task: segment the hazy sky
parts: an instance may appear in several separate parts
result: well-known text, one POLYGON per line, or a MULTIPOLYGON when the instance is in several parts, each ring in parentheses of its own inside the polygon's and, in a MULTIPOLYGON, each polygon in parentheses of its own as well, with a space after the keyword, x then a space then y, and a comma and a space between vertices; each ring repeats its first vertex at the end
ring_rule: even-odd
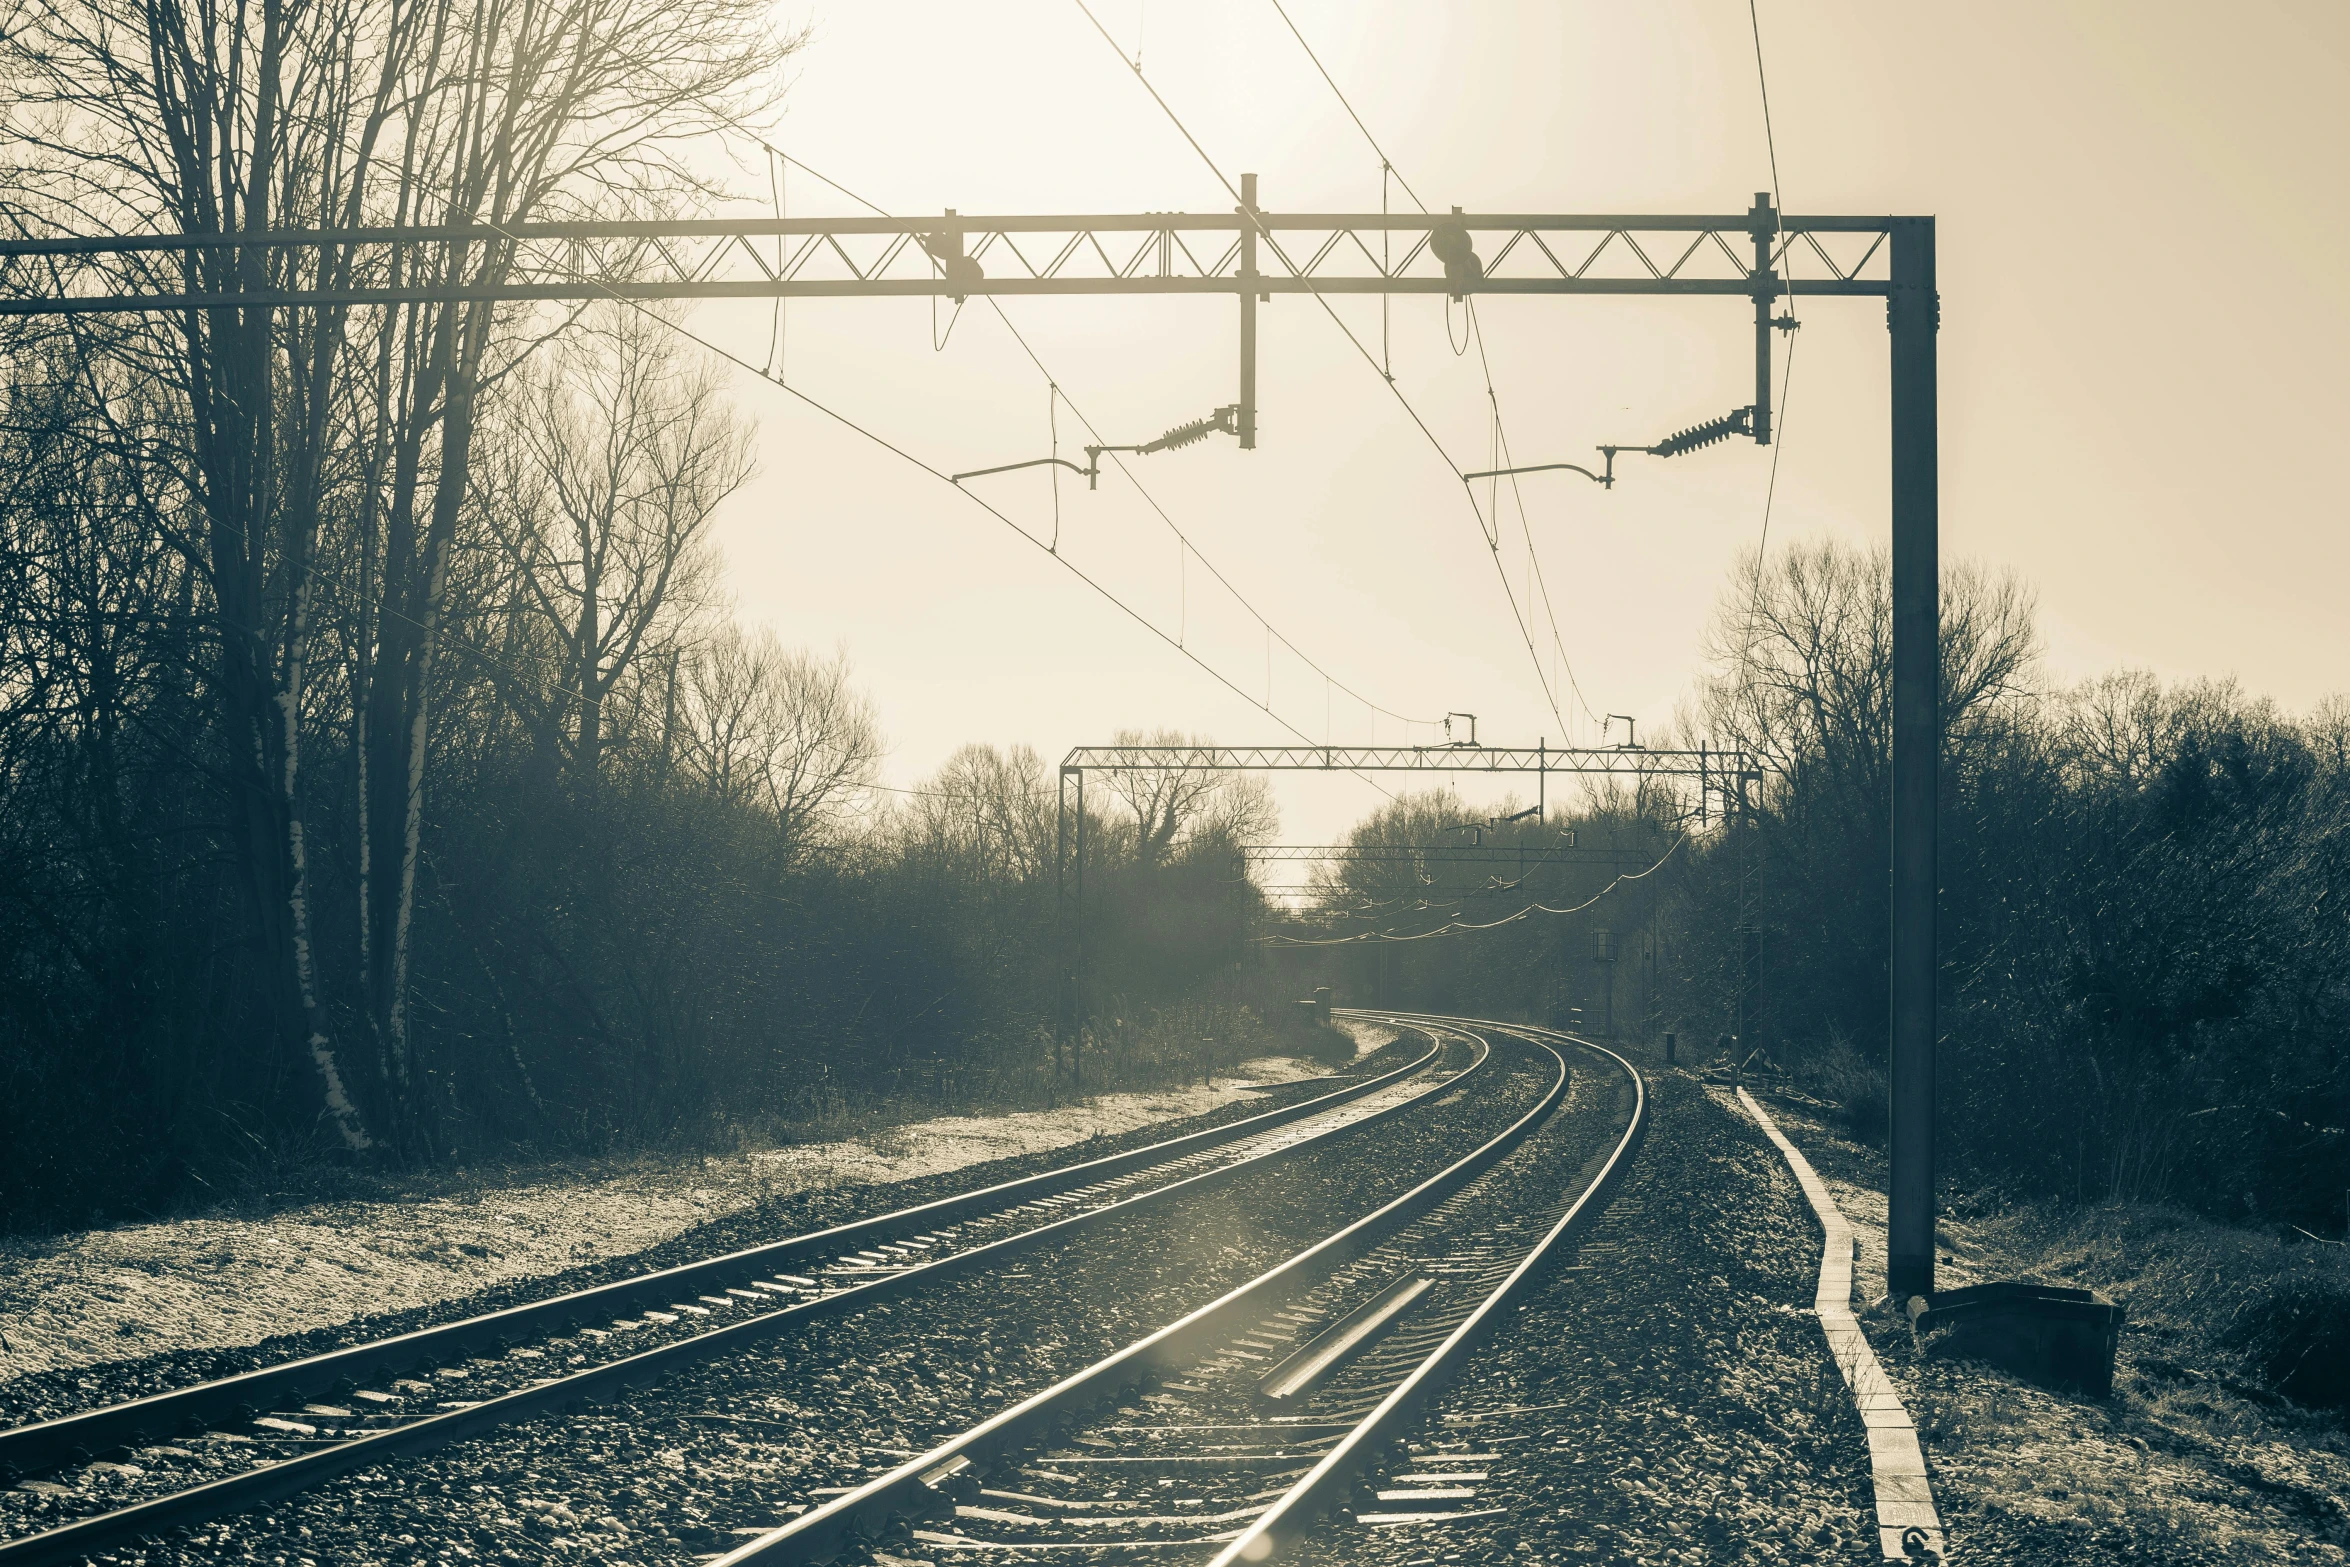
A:
MULTIPOLYGON (((1943 553, 2019 570, 2038 589, 2052 673, 2066 679, 2129 663, 2171 678, 2229 674, 2297 709, 2350 684, 2350 544, 2334 452, 2350 422, 2340 84, 2350 70, 2350 6, 1990 3, 1959 7, 1763 0, 1761 21, 1784 198, 1791 212, 1925 212, 1939 217, 1943 553)), ((1135 465, 1157 501, 1278 628, 1340 679, 1397 714, 1477 711, 1486 742, 1595 741, 1609 711, 1661 724, 1693 682, 1700 633, 1736 553, 1758 540, 1772 452, 1744 442, 1666 463, 1634 458, 1614 493, 1557 474, 1527 481, 1528 522, 1554 606, 1568 690, 1551 713, 1460 485, 1317 303, 1284 297, 1263 308, 1258 452, 1221 438, 1135 465)), ((951 489, 746 375, 738 399, 756 422, 761 475, 729 505, 720 530, 741 612, 795 642, 846 647, 890 734, 889 782, 911 784, 967 739, 1032 743, 1049 758, 1125 726, 1171 725, 1240 743, 1290 736, 951 489)), ((1431 206, 1493 211, 1741 211, 1772 180, 1744 3, 1287 4, 1411 185, 1431 206)), ((819 4, 777 123, 786 150, 895 212, 1228 211, 1226 194, 1071 0, 819 4)), ((1641 443, 1751 400, 1751 313, 1742 301, 1490 298, 1479 309, 1516 460, 1583 460, 1599 441, 1641 443)), ((1267 0, 1090 0, 1227 174, 1255 171, 1274 210, 1375 210, 1379 164, 1267 0)), ((1047 384, 988 310, 974 303, 936 351, 927 303, 818 300, 789 310, 788 378, 942 470, 1043 455, 1047 384)), ((1770 537, 1882 540, 1887 526, 1885 329, 1877 300, 1804 301, 1770 537)), ((1236 396, 1232 301, 1031 299, 1006 306, 1068 395, 1113 440, 1143 440, 1236 396)), ((1130 486, 1061 486, 1062 550, 1254 695, 1268 690, 1265 645, 1130 486)), ((1393 303, 1396 382, 1464 468, 1486 467, 1490 427, 1477 355, 1454 356, 1441 299, 1393 303)), ((1370 715, 1284 655, 1269 672, 1274 707, 1312 738, 1371 739, 1370 715)), ((1283 781, 1287 838, 1332 837, 1377 798, 1353 779, 1283 781)), ((1054 526, 1042 472, 987 482, 990 499, 1039 534, 1054 526)), ((695 326, 759 355, 767 312, 704 307, 695 326)), ((1502 562, 1523 605, 1532 585, 1514 511, 1502 562)), ((792 212, 854 210, 795 174, 792 212)), ((1360 336, 1377 341, 1376 300, 1338 305, 1360 336)))

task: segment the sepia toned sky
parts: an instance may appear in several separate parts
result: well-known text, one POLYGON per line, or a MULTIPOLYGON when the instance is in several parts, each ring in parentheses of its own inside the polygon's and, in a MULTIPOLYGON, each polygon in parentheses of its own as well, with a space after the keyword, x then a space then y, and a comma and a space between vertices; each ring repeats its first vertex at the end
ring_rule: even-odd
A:
MULTIPOLYGON (((2296 709, 2350 685, 2350 531, 2334 453, 2350 424, 2340 83, 2350 71, 2350 8, 2328 4, 1987 3, 1961 8, 1763 0, 1760 15, 1784 201, 1791 212, 1925 212, 1939 217, 1943 556, 2016 569, 2038 589, 2051 675, 2068 680, 2128 663, 2172 679, 2228 674, 2296 709)), ((1633 458, 1612 494, 1565 474, 1525 481, 1526 521, 1557 618, 1555 648, 1513 509, 1500 562, 1564 691, 1552 713, 1460 484, 1315 301, 1280 297, 1262 311, 1259 451, 1220 438, 1134 464, 1156 501, 1286 637, 1371 701, 1414 719, 1474 710, 1486 742, 1596 743, 1608 712, 1662 726, 1694 679, 1700 634, 1736 555, 1759 537, 1773 451, 1742 442, 1667 462, 1633 458)), ((1294 738, 950 488, 746 374, 736 394, 756 428, 760 475, 727 506, 720 532, 740 613, 795 642, 846 649, 890 734, 889 782, 912 784, 966 739, 1030 743, 1050 757, 1126 726, 1173 726, 1236 742, 1294 738)), ((1432 207, 1495 211, 1740 211, 1772 181, 1744 0, 1434 5, 1287 0, 1290 12, 1409 183, 1432 207)), ((772 123, 785 150, 893 212, 1228 211, 1218 183, 1071 0, 791 0, 812 34, 772 123)), ((1515 460, 1585 460, 1598 442, 1643 443, 1751 400, 1751 317, 1744 302, 1492 297, 1478 311, 1515 460)), ((1257 172, 1272 210, 1376 210, 1379 164, 1268 0, 1088 0, 1226 173, 1257 172)), ((783 327, 790 382, 943 471, 1042 456, 1048 448, 1047 383, 991 312, 974 302, 939 345, 924 301, 817 301, 792 305, 783 327)), ((1131 487, 1107 478, 1097 494, 1065 481, 1059 500, 1063 554, 1314 739, 1429 739, 1370 713, 1264 639, 1131 487)), ((1231 300, 1022 299, 1005 307, 1070 399, 1113 441, 1144 441, 1237 395, 1231 300)), ((1882 540, 1887 526, 1885 327, 1877 300, 1802 302, 1770 537, 1882 540)), ((1463 468, 1487 467, 1491 429, 1477 353, 1455 356, 1442 299, 1404 298, 1388 316, 1397 385, 1463 468)), ((1283 780, 1288 839, 1332 838, 1378 798, 1357 780, 1283 780)), ((1043 470, 982 483, 997 506, 1039 535, 1055 526, 1043 470)), ((766 309, 700 306, 694 327, 759 358, 771 328, 766 309)), ((794 214, 856 210, 796 171, 785 192, 794 214)), ((1377 300, 1337 304, 1359 338, 1378 344, 1377 300)), ((746 147, 738 183, 766 178, 746 147)), ((1062 450, 1085 438, 1061 409, 1062 450)))

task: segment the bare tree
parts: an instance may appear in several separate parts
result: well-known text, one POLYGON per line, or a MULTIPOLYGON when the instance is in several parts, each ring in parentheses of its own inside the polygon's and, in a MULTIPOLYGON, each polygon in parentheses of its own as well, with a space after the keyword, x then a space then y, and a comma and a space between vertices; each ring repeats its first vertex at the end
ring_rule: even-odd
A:
POLYGON ((1270 780, 1262 774, 1244 773, 1225 776, 1224 784, 1191 826, 1188 836, 1192 841, 1213 838, 1234 846, 1259 844, 1273 840, 1280 832, 1280 813, 1270 780))
POLYGON ((2314 753, 2337 787, 2350 779, 2350 693, 2335 693, 2322 698, 2313 708, 2306 726, 2308 739, 2314 753))
MULTIPOLYGON (((1744 750, 1782 779, 1805 767, 1822 767, 1847 786, 1855 803, 1884 797, 1891 744, 1891 620, 1889 559, 1882 549, 1857 550, 1832 539, 1788 548, 1770 563, 1750 555, 1722 597, 1703 646, 1712 668, 1699 693, 1699 717, 1706 731, 1744 750)), ((2028 696, 2039 656, 2032 595, 2015 576, 1961 564, 1944 570, 1941 595, 1941 713, 1946 732, 1958 738, 2012 699, 2028 696)))
POLYGON ((1417 855, 1406 859, 1402 852, 1445 841, 1446 831, 1461 820, 1461 802, 1447 789, 1406 792, 1384 804, 1349 832, 1347 841, 1356 848, 1394 850, 1387 858, 1316 862, 1309 877, 1314 900, 1325 912, 1354 915, 1367 910, 1392 913, 1423 901, 1434 881, 1426 864, 1417 855))
POLYGON ((625 308, 602 307, 529 372, 513 401, 514 434, 481 490, 483 518, 512 572, 514 595, 547 632, 554 646, 552 683, 518 687, 545 745, 563 749, 576 784, 592 793, 600 773, 607 736, 606 701, 640 664, 674 660, 678 630, 707 597, 711 563, 705 539, 714 510, 749 474, 747 432, 724 403, 714 367, 684 357, 659 320, 625 308))
MULTIPOLYGON (((695 186, 668 150, 675 138, 730 121, 742 98, 792 45, 772 35, 757 0, 725 0, 680 11, 645 0, 586 0, 554 7, 537 0, 438 0, 433 45, 405 86, 437 112, 411 116, 394 218, 496 229, 561 213, 639 208, 695 186)), ((379 568, 371 658, 362 672, 364 884, 362 894, 368 1012, 393 1082, 404 1090, 409 1070, 408 1021, 411 936, 433 674, 452 547, 466 494, 478 404, 512 310, 480 296, 384 314, 377 345, 378 407, 393 410, 380 552, 362 543, 379 568), (381 396, 388 385, 405 393, 395 404, 381 396)), ((511 238, 426 248, 419 273, 479 286, 503 282, 532 265, 511 238)))
POLYGON ((2121 670, 2081 684, 2061 694, 2054 708, 2059 749, 2070 759, 2079 780, 2132 789, 2145 784, 2176 745, 2180 714, 2174 704, 2167 702, 2159 680, 2146 671, 2121 670))
MULTIPOLYGON (((1241 841, 1258 840, 1278 829, 1278 815, 1264 781, 1220 771, 1169 766, 1111 768, 1106 776, 1110 788, 1134 812, 1134 860, 1145 868, 1162 863, 1176 847, 1198 832, 1220 832, 1241 841)), ((1141 730, 1119 730, 1112 743, 1121 746, 1205 746, 1208 739, 1164 728, 1145 736, 1141 730)))
MULTIPOLYGON (((482 387, 494 376, 517 312, 481 296, 532 264, 509 239, 361 250, 353 245, 195 247, 92 262, 101 288, 178 287, 224 303, 137 322, 96 345, 171 390, 182 406, 174 436, 142 455, 157 473, 147 504, 202 576, 216 624, 207 679, 233 774, 226 782, 250 915, 286 1040, 309 1055, 322 1113, 349 1148, 372 1141, 339 1050, 312 933, 310 847, 302 787, 305 715, 313 711, 319 540, 332 501, 351 503, 359 536, 350 727, 360 793, 358 963, 390 1107, 406 1099, 409 948, 435 647, 482 387), (284 288, 454 284, 472 297, 365 311, 341 304, 285 309, 261 298, 284 288)), ((724 120, 786 50, 756 0, 727 0, 680 10, 636 0, 240 0, 192 11, 173 0, 47 0, 16 12, 5 36, 11 189, 19 223, 80 230, 216 237, 424 222, 489 228, 662 198, 694 187, 667 150, 671 137, 724 120)))
MULTIPOLYGON (((8 171, 36 221, 64 226, 216 236, 292 227, 349 228, 364 211, 381 131, 400 109, 398 69, 417 46, 420 8, 364 0, 236 5, 191 12, 175 5, 88 0, 26 9, 7 33, 16 165, 8 171)), ((348 311, 285 312, 262 306, 189 311, 117 333, 106 344, 184 399, 184 427, 147 456, 160 470, 150 504, 204 578, 219 625, 209 674, 232 771, 228 789, 250 913, 284 1034, 304 1042, 315 1066, 323 1112, 352 1149, 370 1143, 329 1036, 311 938, 307 842, 300 802, 301 726, 311 655, 313 572, 335 387, 348 311)), ((327 245, 305 253, 258 248, 173 251, 117 263, 116 286, 150 282, 228 298, 282 286, 349 282, 350 250, 327 245)))
POLYGON ((908 814, 923 838, 944 853, 964 852, 982 877, 999 877, 1015 882, 1033 881, 1050 869, 1055 821, 1052 795, 1043 762, 1033 748, 1019 744, 1003 750, 987 744, 969 744, 958 749, 912 799, 908 814))
POLYGON ((685 666, 678 745, 685 772, 721 803, 757 810, 771 821, 787 859, 818 845, 872 780, 881 752, 879 727, 871 702, 851 685, 846 657, 822 659, 805 650, 786 649, 768 632, 747 635, 730 626, 712 637, 685 666))

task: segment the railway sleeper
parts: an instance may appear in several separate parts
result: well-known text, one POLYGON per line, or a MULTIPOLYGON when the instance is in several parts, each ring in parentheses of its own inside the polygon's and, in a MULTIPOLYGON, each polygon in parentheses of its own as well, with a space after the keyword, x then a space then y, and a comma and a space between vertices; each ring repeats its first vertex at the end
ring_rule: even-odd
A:
MULTIPOLYGON (((994 1466, 1027 1459, 1056 1439, 1064 1447, 1079 1414, 1145 1389, 1195 1386, 1183 1380, 1233 1337, 1258 1334, 1277 1312, 1296 1311, 1299 1299, 1447 1202, 1521 1144, 1564 1101, 1572 1073, 1554 1049, 1560 1070, 1541 1100, 1501 1135, 1418 1186, 1226 1295, 865 1485, 801 1514, 772 1532, 717 1559, 710 1567, 833 1562, 853 1548, 853 1539, 892 1507, 926 1513, 947 1498, 923 1479, 963 1457, 971 1458, 973 1478, 986 1479, 994 1466)), ((1358 1468, 1387 1456, 1390 1438, 1384 1430, 1367 1436, 1359 1425, 1347 1433, 1288 1494, 1286 1515, 1302 1523, 1353 1503, 1344 1483, 1358 1468), (1335 1466, 1339 1485, 1314 1485, 1315 1476, 1335 1466)), ((1048 1526, 1051 1521, 960 1502, 958 1514, 1022 1530, 1048 1526)), ((1121 1517, 1123 1526, 1160 1529, 1194 1526, 1204 1517, 1121 1517)), ((1234 1515, 1258 1520, 1258 1509, 1234 1515)))

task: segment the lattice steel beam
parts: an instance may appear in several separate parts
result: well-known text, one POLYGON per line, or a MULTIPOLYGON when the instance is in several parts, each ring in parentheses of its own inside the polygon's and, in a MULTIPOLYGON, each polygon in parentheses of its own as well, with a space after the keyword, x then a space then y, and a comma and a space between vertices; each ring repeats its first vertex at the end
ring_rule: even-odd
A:
POLYGON ((739 299, 1098 294, 1584 294, 1743 297, 1887 294, 1886 241, 1895 219, 1846 216, 1784 217, 1762 235, 1771 265, 1755 267, 1756 215, 1234 213, 702 219, 278 231, 221 234, 59 235, 0 239, 0 314, 29 315, 271 306, 380 305, 455 299, 558 301, 598 298, 739 299), (269 286, 236 291, 191 287, 189 276, 207 252, 267 250, 269 286), (461 251, 498 244, 515 249, 511 280, 489 287, 436 278, 461 251), (1428 243, 1438 226, 1459 226, 1483 264, 1474 281, 1448 275, 1428 243), (356 284, 337 288, 306 286, 323 257, 350 258, 356 284), (388 274, 395 254, 411 281, 396 288, 365 280, 388 274), (1788 251, 1799 251, 1808 277, 1787 278, 1788 251))
MULTIPOLYGON (((1771 340, 1774 301, 1790 295, 1884 297, 1891 350, 1893 740, 1891 889, 1889 1281, 1896 1297, 1932 1291, 1934 1075, 1938 933, 1938 324, 1934 219, 1924 216, 1780 216, 1766 192, 1743 214, 1283 214, 1260 209, 1253 176, 1243 176, 1243 205, 1229 213, 726 219, 208 235, 28 236, 0 241, 0 316, 397 304, 452 299, 547 300, 1126 294, 1233 296, 1241 319, 1239 444, 1255 445, 1255 306, 1272 294, 1629 295, 1743 298, 1752 302, 1756 376, 1752 434, 1769 440, 1771 340), (223 288, 223 254, 263 249, 265 287, 223 288), (512 246, 513 263, 491 287, 467 283, 475 246, 512 246), (1813 275, 1791 279, 1787 262, 1799 246, 1813 275), (350 276, 350 287, 311 287, 320 276, 350 276)), ((1721 763, 1700 753, 1559 753, 1560 760, 1502 748, 1395 751, 1311 747, 1218 752, 1206 767, 1706 775, 1721 763)), ((1086 766, 1178 766, 1175 758, 1138 749, 1074 751, 1062 775, 1081 786, 1086 766)))
POLYGON ((1590 846, 1530 846, 1520 849, 1502 845, 1372 845, 1329 844, 1325 845, 1245 845, 1238 851, 1243 860, 1256 863, 1336 862, 1355 863, 1413 863, 1428 861, 1449 864, 1531 864, 1606 859, 1633 852, 1625 849, 1590 846))
POLYGON ((1400 747, 1280 745, 1259 747, 1116 745, 1074 747, 1060 763, 1063 773, 1112 770, 1159 771, 1381 771, 1590 774, 1631 777, 1676 776, 1728 783, 1746 768, 1736 754, 1712 750, 1587 749, 1479 746, 1400 747))

